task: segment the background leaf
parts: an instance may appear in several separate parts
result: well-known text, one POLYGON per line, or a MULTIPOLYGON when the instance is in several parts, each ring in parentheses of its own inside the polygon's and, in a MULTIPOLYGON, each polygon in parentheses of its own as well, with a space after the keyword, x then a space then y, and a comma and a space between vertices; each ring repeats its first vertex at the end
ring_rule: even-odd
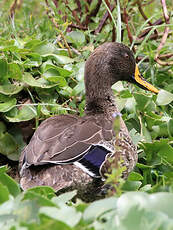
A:
POLYGON ((16 99, 14 98, 9 99, 8 97, 8 100, 5 102, 0 103, 0 112, 6 112, 12 109, 16 104, 16 99))
POLYGON ((17 184, 15 180, 14 180, 9 176, 5 173, 7 172, 0 171, 0 186, 1 184, 4 186, 1 186, 2 192, 3 193, 7 193, 7 196, 5 196, 5 194, 2 194, 2 198, 4 196, 4 197, 7 201, 9 198, 8 194, 9 191, 9 194, 13 195, 15 197, 21 192, 20 189, 19 185, 17 184), (7 192, 6 190, 8 190, 8 192, 7 192))
POLYGON ((6 84, 4 85, 0 85, 0 93, 4 94, 5 95, 13 95, 19 93, 23 88, 22 84, 21 86, 12 84, 6 84))
POLYGON ((160 90, 158 96, 157 97, 157 101, 155 101, 159 104, 157 105, 166 105, 172 102, 173 100, 173 94, 169 93, 169 92, 164 90, 160 90))
POLYGON ((27 121, 32 119, 37 116, 37 112, 35 108, 33 107, 35 106, 27 105, 27 104, 20 109, 15 108, 11 110, 12 111, 6 113, 5 117, 11 122, 16 122, 27 121))

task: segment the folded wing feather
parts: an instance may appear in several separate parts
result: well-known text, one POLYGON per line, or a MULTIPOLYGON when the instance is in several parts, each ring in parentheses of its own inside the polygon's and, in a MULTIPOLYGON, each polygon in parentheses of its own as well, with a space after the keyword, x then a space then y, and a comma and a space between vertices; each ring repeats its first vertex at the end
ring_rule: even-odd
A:
MULTIPOLYGON (((100 143, 104 138, 105 129, 100 125, 102 123, 97 116, 97 120, 94 116, 78 118, 76 116, 68 115, 60 115, 48 119, 43 122, 36 131, 27 147, 24 150, 22 154, 23 156, 23 164, 26 162, 27 166, 32 165, 39 165, 49 163, 60 164, 64 164, 71 163, 82 158, 82 157, 92 146, 100 143)), ((106 131, 107 134, 109 132, 110 141, 112 137, 112 129, 106 131)))

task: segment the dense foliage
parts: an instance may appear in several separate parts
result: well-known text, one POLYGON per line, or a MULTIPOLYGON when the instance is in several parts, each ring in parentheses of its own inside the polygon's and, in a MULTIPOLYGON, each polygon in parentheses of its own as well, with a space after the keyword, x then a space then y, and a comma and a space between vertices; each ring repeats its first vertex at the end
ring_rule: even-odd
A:
POLYGON ((156 193, 149 195, 143 192, 129 192, 122 195, 119 198, 114 196, 107 198, 88 204, 82 203, 79 199, 75 204, 70 200, 76 195, 76 191, 65 193, 59 196, 55 195, 53 190, 49 187, 38 187, 27 190, 25 193, 20 191, 18 184, 5 174, 6 168, 1 166, 0 173, 0 226, 4 230, 8 229, 31 230, 41 230, 48 229, 55 230, 59 229, 64 230, 76 230, 80 229, 97 230, 105 229, 116 230, 123 230, 125 229, 132 230, 136 229, 141 230, 145 229, 150 230, 156 229, 169 230, 173 229, 173 215, 172 211, 173 201, 173 194, 168 192, 164 193, 156 193))
POLYGON ((171 34, 172 22, 171 7, 172 1, 167 1, 168 18, 166 19, 162 6, 165 1, 140 1, 117 1, 117 5, 112 1, 50 1, 11 1, 1 0, 0 5, 0 130, 0 165, 8 164, 12 169, 18 159, 22 149, 28 142, 34 131, 42 120, 56 114, 73 113, 83 115, 85 102, 83 78, 84 74, 84 64, 86 59, 96 46, 106 41, 121 41, 132 48, 139 63, 140 70, 144 75, 146 79, 161 90, 158 95, 148 92, 126 83, 118 82, 113 87, 118 106, 121 112, 135 144, 138 144, 139 160, 137 165, 126 182, 120 180, 118 172, 111 181, 119 183, 119 198, 115 195, 100 201, 95 202, 89 205, 78 201, 74 204, 71 200, 76 192, 64 194, 57 198, 52 189, 47 187, 31 189, 25 192, 21 192, 18 184, 7 175, 5 166, 0 167, 0 226, 6 229, 126 229, 143 229, 142 223, 145 223, 146 229, 173 229, 173 218, 171 209, 173 204, 173 113, 172 105, 173 97, 173 81, 172 48, 173 40, 171 34), (167 34, 166 41, 161 39, 167 34), (128 193, 127 191, 138 191, 128 193))

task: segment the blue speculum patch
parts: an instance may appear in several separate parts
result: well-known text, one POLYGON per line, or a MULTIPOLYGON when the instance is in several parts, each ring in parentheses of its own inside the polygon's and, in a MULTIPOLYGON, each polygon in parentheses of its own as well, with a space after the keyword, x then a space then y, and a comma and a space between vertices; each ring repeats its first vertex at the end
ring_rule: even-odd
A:
POLYGON ((98 146, 92 146, 86 155, 80 160, 78 162, 84 166, 87 170, 93 173, 95 177, 101 177, 99 170, 102 164, 105 160, 106 156, 110 151, 102 146, 96 145, 98 146))

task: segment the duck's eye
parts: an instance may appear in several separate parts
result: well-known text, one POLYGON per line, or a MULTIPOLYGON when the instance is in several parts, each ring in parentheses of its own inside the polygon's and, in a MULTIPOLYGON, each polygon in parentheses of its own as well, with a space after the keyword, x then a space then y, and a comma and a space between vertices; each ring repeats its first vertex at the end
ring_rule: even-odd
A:
POLYGON ((124 56, 127 60, 129 57, 130 56, 126 53, 125 52, 124 56))

